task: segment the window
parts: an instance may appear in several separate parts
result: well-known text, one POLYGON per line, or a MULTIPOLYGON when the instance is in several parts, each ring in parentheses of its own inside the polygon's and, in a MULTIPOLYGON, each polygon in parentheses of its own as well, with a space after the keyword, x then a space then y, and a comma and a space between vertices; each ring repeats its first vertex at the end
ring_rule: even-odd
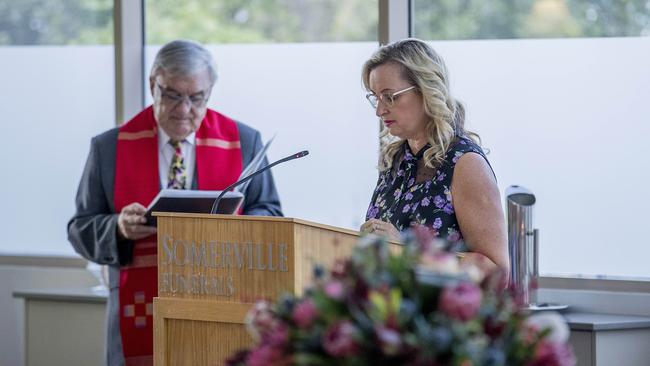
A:
POLYGON ((540 230, 540 269, 543 274, 641 277, 650 278, 650 270, 646 259, 650 253, 646 231, 650 194, 646 186, 650 178, 650 151, 646 140, 650 133, 647 106, 650 95, 650 39, 650 2, 585 0, 579 1, 546 0, 530 1, 414 1, 414 36, 428 40, 445 59, 451 74, 452 93, 466 104, 468 111, 468 127, 479 133, 490 152, 488 156, 498 176, 501 193, 508 185, 519 184, 531 189, 537 198, 533 221, 540 230))
POLYGON ((0 222, 1 227, 0 252, 6 254, 73 255, 73 250, 67 240, 66 223, 74 212, 74 197, 89 148, 90 137, 114 126, 114 82, 112 8, 112 0, 38 0, 24 1, 0 0, 0 57, 3 63, 0 73, 4 88, 2 99, 3 120, 0 124, 0 133, 4 138, 1 149, 3 165, 0 182, 0 222))
POLYGON ((285 215, 348 228, 358 229, 363 220, 377 177, 378 123, 364 96, 360 72, 363 63, 377 47, 378 2, 365 0, 309 1, 237 1, 221 2, 194 0, 181 3, 175 2, 147 1, 146 45, 146 67, 147 73, 160 46, 175 38, 188 38, 203 42, 211 51, 218 65, 219 77, 208 106, 261 131, 264 142, 276 135, 269 154, 271 161, 305 149, 311 154, 304 159, 279 166, 273 170, 285 215))
POLYGON ((643 0, 522 0, 515 1, 447 0, 428 1, 423 0, 415 0, 414 5, 414 31, 417 38, 437 40, 508 39, 531 38, 621 37, 650 36, 650 2, 643 0))
POLYGON ((182 3, 168 0, 146 0, 146 35, 147 43, 161 45, 176 38, 187 38, 206 44, 278 43, 311 42, 361 42, 377 40, 378 9, 377 0, 237 0, 223 1, 201 0, 189 0, 182 3))

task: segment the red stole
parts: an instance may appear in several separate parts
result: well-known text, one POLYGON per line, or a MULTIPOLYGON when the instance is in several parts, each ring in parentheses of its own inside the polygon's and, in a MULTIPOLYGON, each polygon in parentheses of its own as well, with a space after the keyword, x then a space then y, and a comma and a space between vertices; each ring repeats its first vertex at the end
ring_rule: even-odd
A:
MULTIPOLYGON (((120 326, 123 349, 126 365, 153 365, 153 298, 157 296, 157 237, 153 235, 135 242, 132 262, 121 268, 119 293, 120 305, 120 326)), ((158 149, 157 124, 150 106, 119 128, 117 144, 114 193, 114 204, 116 212, 120 212, 126 205, 137 202, 146 207, 160 190, 160 183, 158 163, 158 149)), ((242 156, 237 125, 232 119, 208 109, 205 117, 196 133, 195 154, 197 187, 201 190, 221 190, 237 180, 242 171, 242 156)))

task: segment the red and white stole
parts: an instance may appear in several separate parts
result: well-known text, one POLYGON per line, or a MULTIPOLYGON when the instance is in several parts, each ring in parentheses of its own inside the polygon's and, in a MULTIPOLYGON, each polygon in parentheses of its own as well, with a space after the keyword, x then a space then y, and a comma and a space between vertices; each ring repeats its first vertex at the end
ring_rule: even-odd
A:
MULTIPOLYGON (((121 268, 119 293, 120 307, 120 326, 123 349, 126 365, 153 365, 153 298, 157 296, 157 241, 156 234, 135 242, 132 262, 121 268)), ((137 202, 147 207, 160 189, 160 181, 158 167, 158 149, 157 126, 151 105, 119 128, 117 143, 114 194, 114 204, 116 212, 120 212, 126 205, 137 202)), ((237 180, 242 171, 242 158, 239 134, 236 123, 231 119, 215 111, 208 110, 196 134, 196 176, 198 190, 222 190, 237 180)))

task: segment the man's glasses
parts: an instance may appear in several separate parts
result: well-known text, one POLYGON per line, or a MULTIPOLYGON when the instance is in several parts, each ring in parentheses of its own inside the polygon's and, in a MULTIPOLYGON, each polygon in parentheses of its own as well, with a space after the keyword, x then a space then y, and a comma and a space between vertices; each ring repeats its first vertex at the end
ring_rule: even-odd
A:
POLYGON ((199 109, 205 107, 207 103, 209 96, 210 95, 206 96, 207 92, 200 92, 189 96, 181 94, 175 91, 166 89, 161 85, 157 83, 156 84, 161 94, 161 98, 163 102, 169 105, 173 108, 184 102, 187 99, 193 107, 199 109))
POLYGON ((415 86, 411 86, 404 89, 399 90, 395 92, 391 93, 384 92, 379 94, 379 96, 372 93, 367 93, 366 98, 374 109, 376 109, 380 100, 386 106, 390 108, 393 107, 399 95, 414 89, 417 87, 415 86))

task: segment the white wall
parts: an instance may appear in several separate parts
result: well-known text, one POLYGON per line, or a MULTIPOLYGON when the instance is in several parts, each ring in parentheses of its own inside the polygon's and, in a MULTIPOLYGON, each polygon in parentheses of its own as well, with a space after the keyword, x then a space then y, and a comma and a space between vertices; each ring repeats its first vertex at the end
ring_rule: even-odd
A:
POLYGON ((488 156, 497 174, 502 194, 508 185, 519 184, 531 189, 537 198, 534 214, 534 223, 540 230, 540 269, 543 274, 575 274, 650 277, 650 244, 646 226, 649 217, 650 145, 650 38, 633 38, 466 41, 432 42, 433 46, 443 55, 450 69, 454 94, 466 103, 469 114, 469 128, 478 132, 491 152, 488 156))
POLYGON ((114 70, 112 46, 24 46, 0 47, 0 108, 3 116, 0 125, 0 134, 4 139, 0 146, 2 161, 0 172, 0 253, 74 255, 73 251, 67 240, 66 223, 74 212, 74 197, 90 145, 90 138, 114 125, 114 70))

